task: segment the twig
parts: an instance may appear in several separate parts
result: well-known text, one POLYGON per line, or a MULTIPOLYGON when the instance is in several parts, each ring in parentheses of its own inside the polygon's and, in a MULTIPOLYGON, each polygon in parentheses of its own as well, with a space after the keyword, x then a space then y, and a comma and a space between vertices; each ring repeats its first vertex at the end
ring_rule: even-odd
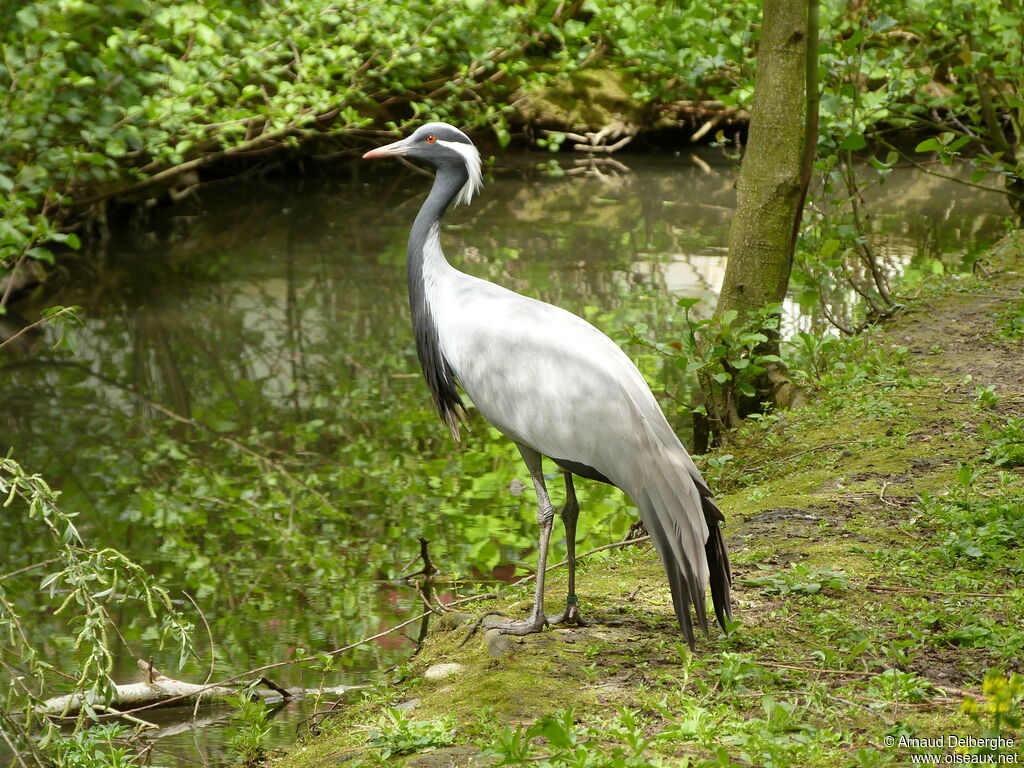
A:
POLYGON ((55 563, 60 562, 59 558, 53 558, 30 565, 5 574, 0 575, 0 582, 17 576, 23 573, 50 565, 55 563))
POLYGON ((50 315, 45 316, 34 322, 22 328, 18 331, 2 342, 0 342, 0 350, 24 334, 36 327, 45 324, 63 314, 71 308, 66 307, 50 315))
MULTIPOLYGON (((210 649, 210 663, 204 685, 207 685, 212 678, 215 671, 216 656, 214 639, 212 633, 212 631, 204 613, 189 593, 183 590, 183 593, 196 609, 205 627, 208 638, 210 649)), ((197 696, 193 711, 193 719, 196 719, 201 698, 197 696)), ((152 661, 150 660, 148 674, 149 682, 153 682, 153 672, 152 661)))
POLYGON ((130 715, 126 712, 120 711, 112 707, 94 702, 93 708, 103 712, 108 712, 135 724, 147 729, 156 729, 160 727, 155 724, 130 715))
POLYGON ((472 626, 467 632, 462 641, 458 644, 457 648, 463 647, 476 633, 480 628, 487 617, 494 616, 508 617, 508 614, 500 611, 489 611, 479 616, 472 626))
POLYGON ((292 698, 292 694, 286 689, 281 687, 265 676, 261 676, 257 681, 262 684, 281 695, 284 700, 289 700, 292 698))
MULTIPOLYGON (((785 456, 775 460, 779 462, 783 461, 787 461, 808 453, 833 447, 841 445, 854 444, 859 444, 869 442, 866 440, 852 440, 850 441, 839 441, 820 445, 785 456)), ((747 469, 747 473, 751 473, 759 471, 765 467, 765 465, 757 465, 747 469)))
POLYGON ((757 660, 757 664, 770 667, 822 674, 828 674, 867 677, 873 677, 880 673, 861 671, 832 669, 824 668, 816 668, 757 660))
POLYGON ((879 500, 890 506, 898 508, 902 508, 902 505, 896 502, 886 499, 884 495, 885 491, 889 484, 889 481, 884 481, 882 487, 878 493, 879 500))
POLYGON ((1009 598, 1014 596, 1009 593, 954 592, 929 590, 899 586, 895 586, 871 584, 864 584, 865 589, 875 592, 889 592, 953 597, 1009 598))
MULTIPOLYGON (((15 282, 15 277, 19 272, 20 269, 27 259, 27 250, 21 254, 9 273, 8 281, 2 297, 0 297, 0 307, 6 306, 12 293, 15 282)), ((4 346, 0 343, 0 347, 4 346)))
MULTIPOLYGON (((634 539, 630 539, 601 546, 576 556, 577 561, 590 555, 606 550, 645 542, 651 539, 651 535, 646 535, 634 539)), ((535 573, 526 576, 508 585, 511 587, 519 586, 535 579, 537 574, 535 573)), ((545 573, 555 568, 561 567, 568 564, 568 560, 564 560, 556 564, 547 566, 545 573)))

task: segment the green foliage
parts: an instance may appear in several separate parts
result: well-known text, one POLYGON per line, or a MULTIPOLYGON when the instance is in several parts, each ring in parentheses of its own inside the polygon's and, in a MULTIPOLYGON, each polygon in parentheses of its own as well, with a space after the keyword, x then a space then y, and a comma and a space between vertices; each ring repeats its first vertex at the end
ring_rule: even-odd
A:
POLYGON ((824 376, 833 368, 842 349, 841 339, 831 334, 817 335, 799 330, 796 335, 782 342, 786 351, 785 360, 789 373, 820 386, 824 376))
POLYGON ((647 327, 641 324, 633 329, 633 339, 648 346, 667 358, 667 362, 688 376, 705 376, 721 388, 729 402, 736 403, 741 398, 751 398, 755 396, 758 381, 770 364, 782 362, 780 356, 763 351, 770 340, 767 334, 778 330, 781 305, 771 305, 740 319, 738 311, 732 310, 704 319, 694 319, 689 312, 701 300, 683 297, 676 302, 685 315, 686 327, 682 340, 664 343, 646 338, 647 327))
POLYGON ((644 723, 636 712, 622 707, 615 719, 592 725, 577 726, 574 710, 568 709, 542 718, 528 728, 518 726, 514 729, 504 726, 497 732, 492 740, 482 745, 499 759, 498 765, 519 766, 540 766, 544 768, 659 768, 665 764, 659 757, 651 755, 649 750, 657 739, 653 739, 645 732, 644 723), (544 741, 544 747, 537 747, 540 739, 544 741))
POLYGON ((991 669, 985 676, 982 685, 982 701, 970 696, 964 698, 961 709, 977 726, 982 727, 981 738, 991 740, 989 744, 969 749, 969 754, 988 755, 1019 754, 1013 747, 1005 748, 1009 735, 1016 743, 1024 717, 1024 677, 1016 673, 1005 675, 998 669, 991 669))
POLYGON ((975 393, 979 407, 987 409, 994 409, 998 404, 1000 400, 1000 396, 995 389, 995 385, 989 385, 984 387, 977 387, 975 393))
POLYGON ((1005 424, 999 427, 991 427, 985 431, 984 436, 989 444, 984 455, 983 460, 999 466, 1011 467, 1024 466, 1024 417, 1011 417, 1006 420, 1005 424))
POLYGON ((889 668, 885 670, 873 678, 868 688, 868 695, 882 702, 917 703, 927 701, 933 689, 932 684, 926 679, 912 672, 904 672, 898 669, 889 668))
POLYGON ((389 707, 380 716, 375 726, 369 733, 370 744, 384 761, 394 755, 403 755, 435 747, 447 746, 454 743, 456 734, 451 719, 419 720, 409 719, 404 711, 389 707))
POLYGON ((40 564, 60 566, 43 577, 37 588, 53 603, 52 613, 65 621, 77 666, 59 670, 39 651, 38 638, 27 632, 17 604, 21 595, 3 583, 20 575, 19 570, 0 578, 0 657, 8 683, 0 688, 0 732, 9 743, 16 744, 39 762, 47 749, 92 750, 96 743, 89 740, 108 733, 102 730, 71 744, 55 741, 58 734, 52 723, 34 712, 58 670, 65 686, 80 699, 84 716, 94 717, 94 706, 110 703, 115 682, 112 678, 115 625, 112 609, 127 602, 139 606, 141 615, 153 622, 151 637, 157 648, 170 640, 177 648, 180 665, 192 654, 191 625, 173 603, 169 594, 138 564, 112 548, 93 549, 86 546, 71 517, 57 506, 58 495, 37 475, 29 475, 10 457, 0 459, 0 497, 7 498, 2 507, 20 512, 28 523, 41 530, 49 559, 40 564), (16 711, 28 713, 23 719, 7 716, 16 711), (42 729, 42 739, 36 744, 35 728, 42 729))
POLYGON ((234 709, 230 718, 230 730, 227 740, 227 745, 242 757, 245 764, 256 764, 265 754, 265 743, 270 730, 269 721, 270 708, 262 699, 252 696, 245 690, 236 695, 223 697, 225 701, 234 709))
MULTIPOLYGON (((803 594, 810 595, 818 593, 823 589, 838 592, 846 591, 849 587, 849 579, 845 572, 827 567, 816 567, 801 563, 792 563, 787 571, 772 571, 761 577, 742 580, 744 584, 761 587, 765 594, 803 594)), ((756 567, 762 570, 771 570, 766 566, 760 564, 756 567)))
POLYGON ((398 102, 394 112, 419 121, 430 118, 449 119, 468 127, 487 125, 507 143, 507 116, 512 90, 548 78, 573 62, 573 52, 541 71, 522 53, 551 25, 554 7, 547 4, 448 6, 440 9, 426 0, 405 0, 376 7, 371 15, 357 2, 290 0, 269 5, 220 0, 205 3, 133 0, 115 4, 74 0, 46 0, 19 8, 8 3, 0 12, 6 68, 0 71, 0 186, 3 226, 0 230, 0 263, 9 265, 23 256, 52 261, 47 242, 77 247, 76 235, 59 233, 49 218, 69 196, 84 197, 150 178, 160 171, 213 155, 295 145, 300 139, 318 137, 327 126, 340 133, 390 121, 384 104, 398 102))
POLYGON ((1014 341, 1018 341, 1024 339, 1024 299, 1019 299, 1011 305, 1007 312, 1003 315, 1001 331, 1004 337, 1014 341))
POLYGON ((66 738, 58 738, 54 741, 50 752, 53 763, 58 768, 135 768, 138 764, 134 750, 129 749, 119 743, 120 739, 128 734, 129 729, 117 723, 90 726, 66 738))
POLYGON ((965 557, 990 562, 999 562, 1003 567, 1018 571, 1024 570, 1024 563, 1016 563, 1004 556, 1024 546, 1024 508, 1020 494, 1009 494, 1000 498, 989 498, 964 489, 940 497, 924 494, 919 501, 920 511, 947 531, 942 549, 952 559, 965 557))

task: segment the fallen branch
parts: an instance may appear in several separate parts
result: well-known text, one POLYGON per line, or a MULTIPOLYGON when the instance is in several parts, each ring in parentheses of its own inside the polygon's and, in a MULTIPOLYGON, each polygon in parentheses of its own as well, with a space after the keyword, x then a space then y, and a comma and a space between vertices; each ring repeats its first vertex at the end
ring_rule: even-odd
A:
MULTIPOLYGON (((156 706, 168 700, 183 701, 197 697, 202 698, 219 697, 236 693, 236 689, 221 686, 207 687, 170 678, 152 669, 148 663, 139 659, 138 664, 141 671, 147 674, 147 679, 141 682, 120 685, 116 686, 116 692, 109 704, 103 704, 94 700, 86 694, 76 693, 50 698, 45 701, 36 708, 37 713, 62 717, 77 714, 85 705, 103 711, 112 706, 132 706, 142 704, 156 706)), ((120 716, 128 713, 110 710, 120 716)))
POLYGON ((115 689, 115 695, 109 703, 95 701, 88 694, 76 693, 50 698, 35 708, 38 714, 60 717, 68 717, 76 714, 86 707, 115 716, 146 727, 157 727, 134 716, 137 711, 173 704, 204 701, 236 694, 241 688, 245 688, 247 695, 266 700, 287 700, 317 693, 342 693, 366 686, 344 686, 322 689, 284 688, 261 676, 254 682, 258 685, 226 684, 231 681, 211 685, 190 683, 169 677, 152 668, 150 663, 141 659, 136 663, 147 679, 141 682, 118 685, 115 689))

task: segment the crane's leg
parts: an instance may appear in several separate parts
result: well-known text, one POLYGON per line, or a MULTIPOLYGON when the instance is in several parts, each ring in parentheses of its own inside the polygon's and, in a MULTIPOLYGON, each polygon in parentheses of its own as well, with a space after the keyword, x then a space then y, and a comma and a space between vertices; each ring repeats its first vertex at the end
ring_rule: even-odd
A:
POLYGON ((523 635, 540 632, 548 621, 543 610, 546 563, 548 547, 554 516, 554 511, 547 493, 542 471, 542 456, 527 445, 517 444, 534 484, 538 502, 537 520, 540 527, 540 533, 538 549, 538 568, 536 577, 534 602, 530 617, 523 621, 513 621, 494 625, 502 634, 523 635))
POLYGON ((578 598, 575 592, 575 549, 576 527, 579 511, 579 506, 575 493, 571 472, 563 469, 566 491, 566 501, 560 512, 565 532, 567 552, 568 572, 568 592, 566 610, 558 616, 547 616, 548 624, 558 624, 565 623, 581 625, 585 624, 579 613, 578 604, 578 598))

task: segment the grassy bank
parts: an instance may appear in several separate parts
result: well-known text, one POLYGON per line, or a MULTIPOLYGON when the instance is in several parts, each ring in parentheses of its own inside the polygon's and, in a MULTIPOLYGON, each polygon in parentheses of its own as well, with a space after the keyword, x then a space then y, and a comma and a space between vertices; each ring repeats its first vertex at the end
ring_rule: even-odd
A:
MULTIPOLYGON (((847 344, 820 348, 807 358, 808 403, 744 429, 712 464, 735 564, 735 627, 729 635, 714 634, 690 654, 678 633, 667 588, 654 552, 644 544, 589 558, 580 565, 581 610, 592 626, 554 629, 512 642, 507 652, 494 657, 479 636, 459 648, 464 631, 435 630, 416 659, 272 763, 280 768, 308 768, 338 764, 622 766, 674 765, 869 766, 909 764, 913 753, 945 753, 914 739, 997 736, 1016 739, 1001 752, 1021 757, 1024 684, 1012 674, 1024 672, 1024 382, 1021 363, 1024 332, 1024 234, 999 244, 977 278, 949 280, 924 292, 900 318, 847 344), (437 664, 461 665, 446 678, 437 664)), ((508 591, 484 610, 525 611, 529 586, 508 591)), ((564 592, 564 571, 554 570, 548 593, 553 606, 564 592)), ((982 761, 990 745, 961 746, 965 760, 982 761)))

